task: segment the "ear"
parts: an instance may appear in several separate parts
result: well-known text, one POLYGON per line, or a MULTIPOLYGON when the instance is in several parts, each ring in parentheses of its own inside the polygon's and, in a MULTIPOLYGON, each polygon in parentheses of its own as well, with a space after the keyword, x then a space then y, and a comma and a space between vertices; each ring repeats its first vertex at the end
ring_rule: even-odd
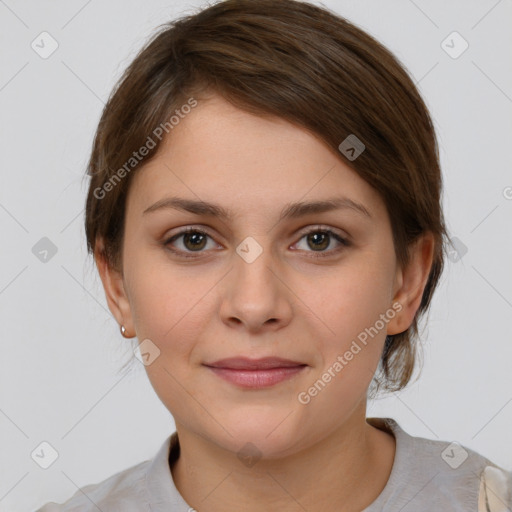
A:
POLYGON ((389 321, 388 325, 387 334, 391 335, 401 333, 408 329, 413 322, 416 313, 420 305, 424 289, 426 285, 432 264, 435 245, 434 235, 430 232, 427 232, 419 237, 409 249, 410 259, 408 265, 404 268, 398 267, 395 278, 393 304, 399 303, 401 307, 395 306, 397 313, 394 318, 389 321))
POLYGON ((119 324, 124 326, 126 330, 125 337, 135 337, 135 333, 131 311, 130 304, 126 293, 122 271, 115 269, 109 264, 105 255, 103 239, 99 238, 96 243, 94 257, 104 289, 108 306, 113 315, 119 324))

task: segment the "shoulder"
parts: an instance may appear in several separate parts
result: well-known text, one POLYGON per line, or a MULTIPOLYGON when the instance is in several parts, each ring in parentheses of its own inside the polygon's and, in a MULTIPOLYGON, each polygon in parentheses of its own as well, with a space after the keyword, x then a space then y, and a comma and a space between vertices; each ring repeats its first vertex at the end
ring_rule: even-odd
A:
POLYGON ((36 512, 96 512, 100 510, 106 512, 132 512, 143 510, 142 505, 148 501, 145 478, 150 461, 145 461, 113 475, 101 482, 82 487, 64 503, 58 504, 51 502, 45 505, 36 512))
POLYGON ((478 512, 506 512, 512 509, 512 472, 507 472, 501 468, 490 465, 485 467, 481 474, 480 482, 478 508, 478 512))
POLYGON ((413 437, 416 448, 418 459, 428 466, 435 483, 436 492, 455 502, 459 501, 472 510, 478 510, 478 512, 499 512, 507 510, 512 506, 512 473, 498 466, 484 456, 462 444, 454 442, 413 437))
POLYGON ((501 512, 512 510, 512 472, 499 467, 484 456, 460 443, 412 436, 403 430, 396 421, 390 418, 371 418, 370 423, 378 428, 392 432, 397 442, 396 447, 395 461, 385 494, 387 503, 408 503, 402 512, 426 510, 433 508, 458 511, 501 512))

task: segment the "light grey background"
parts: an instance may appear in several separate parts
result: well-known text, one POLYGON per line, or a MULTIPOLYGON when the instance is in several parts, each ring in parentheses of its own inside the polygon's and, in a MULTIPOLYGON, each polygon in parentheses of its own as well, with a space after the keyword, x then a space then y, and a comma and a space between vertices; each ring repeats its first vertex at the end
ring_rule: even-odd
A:
MULTIPOLYGON (((87 182, 82 179, 101 109, 117 78, 156 26, 205 4, 198 1, 131 0, 45 1, 0 0, 0 108, 1 116, 0 229, 1 235, 0 296, 1 347, 0 370, 0 511, 30 511, 50 500, 62 502, 79 488, 151 457, 174 428, 172 417, 153 392, 140 362, 125 378, 117 371, 131 350, 107 308, 101 283, 84 246, 83 209, 87 182), (60 46, 48 59, 42 59, 30 46, 43 30, 49 32, 60 46), (56 462, 44 471, 30 456, 43 440, 59 452, 56 462), (45 236, 57 246, 57 253, 44 264, 31 250, 45 236)), ((377 37, 398 56, 416 80, 436 123, 445 182, 444 205, 451 235, 461 240, 468 250, 460 261, 448 261, 441 288, 437 292, 424 336, 425 361, 421 377, 405 391, 368 405, 368 416, 391 416, 413 435, 458 442, 481 453, 508 469, 512 469, 512 333, 512 244, 511 240, 512 196, 511 150, 512 122, 512 1, 440 1, 330 1, 323 3, 377 37), (469 48, 456 59, 447 54, 440 43, 455 30, 469 43, 469 48)), ((447 40, 456 52, 462 42, 447 40)))

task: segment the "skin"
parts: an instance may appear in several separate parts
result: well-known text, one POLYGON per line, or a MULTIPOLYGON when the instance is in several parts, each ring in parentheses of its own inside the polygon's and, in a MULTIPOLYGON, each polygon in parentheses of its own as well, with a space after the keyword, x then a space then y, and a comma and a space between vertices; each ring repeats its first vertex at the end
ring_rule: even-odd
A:
POLYGON ((199 511, 359 511, 376 500, 389 478, 395 454, 395 437, 366 423, 366 393, 381 355, 386 335, 402 332, 413 322, 432 263, 433 237, 426 233, 413 248, 407 268, 398 267, 389 218, 381 196, 347 165, 346 161, 309 132, 278 118, 259 117, 240 110, 214 94, 179 122, 154 157, 134 177, 127 200, 122 271, 110 268, 101 256, 102 242, 99 238, 95 257, 111 312, 130 336, 151 340, 161 353, 145 370, 157 394, 174 417, 182 453, 171 469, 175 484, 187 503, 199 511), (236 356, 258 357, 277 356, 305 363, 307 367, 293 378, 267 388, 243 389, 219 378, 203 363, 236 356), (371 326, 398 301, 402 308, 307 405, 299 402, 298 393, 308 390, 351 344, 358 334, 371 326), (370 217, 348 208, 277 221, 281 210, 290 202, 320 200, 340 195, 363 204, 370 217), (230 220, 165 208, 142 214, 149 206, 169 196, 212 202, 234 211, 230 220), (204 228, 208 233, 199 250, 183 235, 166 246, 164 242, 187 226, 204 228), (260 245, 262 253, 250 264, 235 251, 249 235, 260 245), (351 242, 345 247, 332 236, 325 241, 308 238, 303 232, 327 227, 351 242), (257 447, 261 458, 249 468, 236 455, 248 441, 257 447), (171 253, 170 247, 194 257, 187 258, 171 253))

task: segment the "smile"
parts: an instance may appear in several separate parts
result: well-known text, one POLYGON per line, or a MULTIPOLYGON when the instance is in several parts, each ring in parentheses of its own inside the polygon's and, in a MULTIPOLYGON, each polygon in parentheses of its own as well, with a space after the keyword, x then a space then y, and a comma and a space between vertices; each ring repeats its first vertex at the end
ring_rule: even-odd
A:
POLYGON ((252 388, 260 388, 272 386, 290 378, 303 370, 307 366, 303 365, 302 366, 281 368, 276 368, 264 370, 238 370, 222 368, 217 368, 209 367, 213 372, 220 377, 232 383, 243 387, 252 388))
POLYGON ((253 360, 246 358, 233 358, 227 359, 204 365, 219 377, 235 385, 245 388, 264 388, 272 386, 291 378, 303 371, 308 366, 305 364, 278 358, 266 358, 257 360, 253 360))

